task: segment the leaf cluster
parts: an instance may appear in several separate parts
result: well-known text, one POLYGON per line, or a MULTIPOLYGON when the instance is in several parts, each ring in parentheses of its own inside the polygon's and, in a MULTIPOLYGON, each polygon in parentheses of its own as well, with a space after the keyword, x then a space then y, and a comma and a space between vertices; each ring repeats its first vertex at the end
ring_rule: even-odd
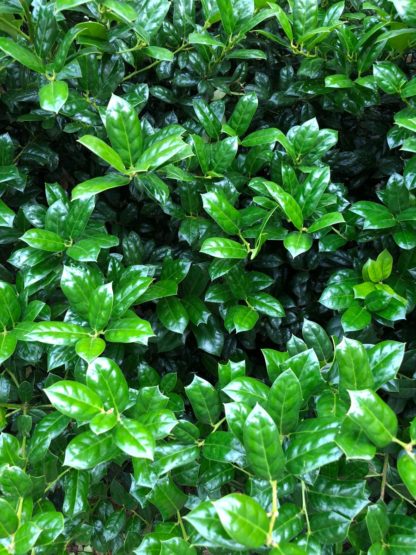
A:
POLYGON ((336 1, 302 0, 1 0, 0 15, 0 555, 59 555, 91 552, 102 555, 184 555, 244 553, 280 555, 410 555, 416 553, 416 312, 416 9, 413 0, 336 1))

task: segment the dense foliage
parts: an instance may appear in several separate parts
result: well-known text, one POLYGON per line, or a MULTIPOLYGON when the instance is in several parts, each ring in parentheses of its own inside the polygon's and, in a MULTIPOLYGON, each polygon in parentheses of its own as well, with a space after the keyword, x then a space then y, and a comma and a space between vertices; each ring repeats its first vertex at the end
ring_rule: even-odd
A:
POLYGON ((401 555, 416 553, 416 333, 416 78, 412 47, 416 48, 416 6, 414 1, 252 0, 0 0, 0 512, 0 554, 56 555, 70 553, 191 555, 232 553, 401 555))

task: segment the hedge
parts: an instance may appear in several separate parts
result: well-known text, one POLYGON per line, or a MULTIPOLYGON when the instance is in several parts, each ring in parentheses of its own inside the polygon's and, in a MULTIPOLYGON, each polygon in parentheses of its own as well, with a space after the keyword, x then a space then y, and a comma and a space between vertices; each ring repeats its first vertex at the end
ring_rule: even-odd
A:
POLYGON ((416 317, 416 6, 414 0, 287 0, 1 0, 0 17, 0 555, 58 555, 68 553, 179 555, 247 553, 294 555, 371 554, 416 554, 416 317))

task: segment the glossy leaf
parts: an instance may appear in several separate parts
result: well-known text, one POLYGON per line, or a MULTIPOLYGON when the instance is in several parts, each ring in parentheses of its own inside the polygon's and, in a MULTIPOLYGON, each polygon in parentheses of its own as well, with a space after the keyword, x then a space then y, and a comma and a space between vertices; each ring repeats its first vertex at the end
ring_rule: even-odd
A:
POLYGON ((268 527, 268 519, 265 511, 254 499, 242 494, 230 494, 214 502, 215 509, 218 515, 222 525, 228 534, 237 542, 247 547, 254 548, 260 547, 266 542, 268 527))
POLYGON ((69 93, 68 84, 64 81, 52 81, 48 84, 43 86, 39 91, 39 99, 41 108, 44 110, 53 112, 58 113, 67 101, 69 93))
POLYGON ((387 445, 392 441, 396 434, 398 425, 396 416, 392 409, 375 393, 372 390, 365 389, 357 391, 350 391, 349 393, 351 400, 351 406, 348 413, 351 419, 359 426, 360 426, 369 439, 378 447, 383 447, 387 445))
POLYGON ((134 110, 130 104, 122 98, 113 94, 106 110, 105 122, 107 133, 110 139, 112 146, 120 156, 120 157, 127 168, 133 167, 141 155, 143 143, 141 128, 140 123, 134 110))
POLYGON ((153 456, 155 444, 153 438, 143 425, 136 421, 131 419, 123 418, 115 429, 114 440, 115 444, 124 452, 132 457, 139 458, 149 459, 153 460, 153 456))
POLYGON ((102 401, 95 391, 81 383, 66 380, 62 380, 46 389, 45 392, 55 408, 65 415, 81 421, 85 421, 89 420, 103 409, 102 401))
POLYGON ((244 445, 247 453, 247 457, 249 465, 256 475, 269 481, 279 479, 283 472, 285 462, 283 451, 280 444, 279 432, 277 427, 270 416, 260 405, 256 405, 247 418, 243 430, 244 445))

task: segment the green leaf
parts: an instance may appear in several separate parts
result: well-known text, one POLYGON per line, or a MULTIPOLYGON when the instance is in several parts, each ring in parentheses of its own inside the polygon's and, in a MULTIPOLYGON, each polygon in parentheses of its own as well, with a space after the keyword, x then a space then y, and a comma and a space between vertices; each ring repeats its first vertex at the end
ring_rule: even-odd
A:
POLYGON ((330 512, 322 512, 311 517, 310 523, 313 537, 321 543, 326 544, 334 544, 342 542, 346 539, 350 523, 350 519, 345 517, 334 511, 330 512))
POLYGON ((93 239, 91 240, 86 239, 79 241, 67 249, 66 254, 74 260, 82 262, 96 262, 100 253, 101 247, 100 243, 93 239))
POLYGON ((100 435, 113 429, 117 425, 118 421, 118 416, 114 409, 110 409, 106 412, 100 413, 93 417, 89 424, 90 428, 96 435, 100 435))
MULTIPOLYGON (((265 129, 261 129, 253 132, 244 138, 242 142, 242 146, 247 147, 252 147, 269 144, 277 142, 284 144, 286 140, 285 135, 279 129, 275 128, 267 128, 265 129)), ((277 187, 279 187, 275 184, 272 184, 277 187)), ((271 181, 266 183, 272 183, 271 181)))
POLYGON ((44 390, 53 406, 63 414, 71 418, 81 421, 87 421, 103 410, 103 405, 99 395, 92 389, 81 383, 67 380, 61 380, 44 390))
POLYGON ((90 300, 95 290, 101 283, 101 277, 91 268, 86 266, 82 267, 64 266, 61 278, 61 287, 62 291, 69 301, 72 308, 78 313, 86 319, 88 318, 90 300))
POLYGON ((238 543, 227 534, 223 527, 216 511, 214 505, 211 501, 204 501, 189 512, 184 518, 193 526, 206 542, 208 542, 213 545, 217 545, 231 550, 240 549, 244 549, 243 545, 238 543))
POLYGON ((157 462, 155 466, 155 470, 159 476, 167 473, 172 469, 191 464, 198 458, 199 450, 197 446, 188 444, 182 445, 175 444, 171 445, 165 445, 156 449, 156 453, 157 462))
POLYGON ((65 452, 65 456, 64 465, 81 470, 87 470, 96 467, 97 465, 110 460, 115 457, 117 453, 117 449, 114 443, 114 439, 111 434, 104 434, 97 436, 91 430, 77 435, 69 443, 65 452))
POLYGON ((170 62, 174 60, 174 53, 166 48, 155 46, 149 46, 143 49, 143 53, 152 58, 162 61, 166 61, 170 62))
POLYGON ((351 401, 351 405, 348 414, 353 421, 361 428, 368 438, 371 441, 378 447, 384 447, 390 443, 396 435, 398 426, 396 414, 392 410, 377 394, 372 391, 367 389, 356 391, 349 391, 351 401))
POLYGON ((404 357, 405 344, 395 341, 383 341, 368 349, 368 355, 369 361, 375 384, 375 389, 378 389, 382 385, 395 378, 397 373, 399 370, 404 357))
POLYGON ((292 7, 292 13, 294 34, 296 38, 298 38, 317 27, 318 8, 318 4, 316 0, 294 0, 292 7))
POLYGON ((373 74, 378 87, 388 94, 400 94, 401 89, 403 88, 407 81, 406 75, 392 62, 377 62, 373 67, 373 74))
POLYGON ((32 229, 25 232, 24 236, 21 236, 20 240, 26 243, 30 246, 35 248, 49 252, 62 252, 66 247, 64 240, 60 236, 53 232, 41 229, 32 229))
MULTIPOLYGON (((145 294, 152 282, 152 278, 140 276, 135 270, 131 272, 127 271, 122 276, 118 283, 114 296, 114 306, 112 311, 113 317, 120 317, 145 294)), ((159 282, 159 288, 161 283, 159 282)))
POLYGON ((114 440, 115 444, 124 452, 130 456, 142 459, 148 459, 153 460, 154 455, 155 443, 153 437, 143 425, 136 421, 128 418, 123 418, 115 429, 114 440))
POLYGON ((341 427, 340 432, 336 440, 337 445, 341 448, 348 460, 349 459, 360 459, 369 461, 373 459, 376 453, 376 448, 368 439, 363 430, 353 422, 351 418, 348 415, 344 420, 341 427))
POLYGON ((37 541, 42 531, 41 528, 34 523, 29 521, 20 526, 16 533, 14 537, 14 551, 16 555, 24 555, 33 548, 37 541))
POLYGON ((325 331, 320 325, 305 318, 303 322, 302 333, 304 340, 308 347, 314 349, 317 356, 320 361, 328 361, 332 358, 333 352, 331 341, 325 331))
POLYGON ((0 198, 0 226, 5 227, 13 227, 14 217, 15 219, 15 214, 13 210, 11 210, 0 198))
POLYGON ((112 283, 100 286, 96 289, 94 291, 90 299, 88 310, 88 320, 90 325, 93 330, 98 331, 104 330, 111 316, 113 307, 113 296, 112 283))
POLYGON ((414 537, 414 535, 396 534, 389 536, 389 555, 403 555, 407 554, 411 555, 414 551, 416 544, 414 537))
POLYGON ((278 204, 288 219, 298 230, 302 230, 303 226, 303 219, 302 210, 294 198, 278 185, 269 181, 264 181, 264 184, 269 194, 278 204))
POLYGON ((183 334, 189 322, 189 316, 183 303, 176 297, 168 297, 159 301, 157 307, 157 315, 164 326, 171 331, 175 333, 183 334))
POLYGON ((142 152, 143 146, 143 141, 140 121, 139 120, 134 109, 127 101, 120 97, 113 94, 107 107, 105 117, 105 126, 112 146, 119 155, 125 166, 128 168, 134 167, 138 160, 142 152))
POLYGON ((366 518, 366 522, 369 535, 371 540, 373 544, 383 540, 387 532, 390 525, 386 506, 381 500, 376 504, 370 505, 367 509, 366 518))
MULTIPOLYGON (((21 309, 17 295, 13 287, 8 283, 0 280, 0 324, 5 329, 9 327, 9 326, 14 327, 19 319, 21 314, 21 309)), ((6 343, 2 345, 6 350, 10 349, 9 344, 10 339, 5 339, 8 334, 4 334, 3 339, 6 343)))
POLYGON ((284 317, 285 313, 284 309, 281 303, 271 295, 263 292, 259 292, 251 296, 247 297, 247 303, 255 310, 273 318, 284 317))
POLYGON ((71 240, 75 240, 82 236, 87 227, 88 224, 95 207, 95 199, 93 196, 91 199, 83 200, 77 200, 70 203, 69 208, 69 213, 65 223, 65 232, 71 240))
POLYGON ((352 205, 350 211, 360 216, 363 220, 363 229, 385 229, 396 226, 396 223, 394 217, 391 213, 385 206, 369 201, 359 201, 352 205))
POLYGON ((240 214, 231 204, 223 193, 217 192, 209 192, 202 195, 203 205, 204 209, 226 233, 235 235, 239 233, 240 214))
POLYGON ((201 33, 193 32, 189 34, 188 40, 190 44, 200 44, 210 46, 217 46, 224 47, 225 45, 219 40, 207 33, 201 33))
POLYGON ((11 505, 4 499, 0 497, 0 538, 9 538, 14 533, 18 526, 18 519, 16 514, 11 505))
POLYGON ((340 384, 346 389, 355 390, 368 389, 374 387, 374 379, 371 371, 367 352, 361 343, 355 340, 344 337, 341 343, 336 347, 335 356, 338 365, 340 380, 340 384))
POLYGON ((276 423, 281 434, 286 434, 294 430, 298 423, 299 413, 302 403, 302 390, 298 379, 290 368, 281 373, 275 380, 271 386, 267 404, 267 411, 273 418, 276 423))
POLYGON ((341 451, 335 442, 340 427, 340 423, 336 418, 325 418, 307 419, 300 424, 291 436, 291 440, 286 452, 287 468, 291 473, 301 476, 313 471, 325 465, 338 460, 341 456, 341 451))
POLYGON ((399 456, 397 463, 397 469, 402 480, 408 490, 415 499, 416 497, 416 454, 412 451, 403 451, 399 456))
POLYGON ((265 408, 270 389, 262 382, 253 378, 242 376, 234 379, 223 388, 223 390, 233 401, 246 403, 253 408, 258 403, 265 408))
POLYGON ((328 227, 330 227, 339 223, 343 223, 345 222, 344 218, 342 214, 338 212, 331 212, 326 214, 325 214, 316 220, 310 225, 308 229, 308 233, 314 233, 328 227))
POLYGON ((311 248, 313 243, 313 239, 308 235, 304 233, 298 232, 292 232, 287 235, 284 239, 283 243, 285 247, 290 253, 293 258, 294 258, 306 252, 311 248))
POLYGON ((279 479, 282 475, 284 468, 285 460, 280 441, 278 428, 271 417, 260 405, 256 404, 246 420, 243 430, 244 445, 247 453, 247 458, 249 465, 254 473, 258 476, 269 481, 279 479))
POLYGON ((267 54, 261 50, 257 49, 234 49, 226 55, 226 59, 238 59, 245 60, 258 59, 267 60, 267 54))
POLYGON ((187 496, 177 487, 169 476, 168 476, 163 479, 159 480, 149 496, 150 502, 155 505, 161 514, 162 518, 166 520, 172 516, 177 514, 187 500, 187 496))
POLYGON ((184 539, 176 537, 163 541, 161 548, 160 555, 198 555, 195 547, 189 545, 184 539))
POLYGON ((210 434, 206 439, 204 443, 203 454, 206 459, 222 463, 231 463, 242 467, 246 466, 246 458, 243 446, 238 439, 228 432, 217 431, 210 434))
POLYGON ((371 322, 371 315, 369 311, 358 302, 353 302, 351 305, 342 316, 341 321, 343 329, 347 332, 352 331, 356 331, 361 330, 367 327, 371 322))
POLYGON ((249 93, 240 97, 228 121, 228 125, 232 128, 239 137, 245 134, 249 127, 258 105, 258 100, 255 93, 249 93))
POLYGON ((263 546, 266 542, 268 530, 268 520, 267 515, 263 508, 253 499, 246 495, 237 493, 230 494, 214 502, 214 506, 222 525, 231 538, 247 547, 255 549, 263 546))
POLYGON ((12 356, 16 348, 17 344, 17 339, 16 335, 11 332, 4 331, 0 335, 0 364, 2 363, 12 356))
POLYGON ((319 302, 327 308, 335 310, 339 310, 348 309, 351 305, 354 299, 354 292, 352 288, 349 284, 340 283, 336 283, 330 285, 325 288, 319 300, 319 302))
POLYGON ((26 335, 25 341, 34 341, 54 345, 73 345, 79 340, 88 336, 88 330, 75 324, 60 322, 46 321, 32 324, 26 335))
POLYGON ((154 336, 153 330, 148 322, 137 317, 129 317, 123 319, 110 322, 105 332, 105 339, 110 342, 121 343, 138 343, 147 345, 149 338, 154 336))
POLYGON ((44 73, 45 68, 42 62, 38 56, 26 48, 17 43, 13 40, 8 38, 0 37, 0 49, 19 63, 37 73, 44 73))
POLYGON ((221 411, 221 407, 218 393, 210 383, 203 379, 195 375, 191 383, 191 384, 185 387, 186 394, 191 404, 193 412, 199 421, 208 424, 215 425, 219 418, 221 411))
POLYGON ((102 192, 128 184, 130 182, 130 178, 114 174, 108 174, 101 177, 92 178, 77 185, 72 191, 72 200, 79 199, 77 198, 87 199, 96 195, 102 192))
POLYGON ((245 306, 241 305, 236 305, 228 309, 227 312, 224 323, 226 328, 228 332, 232 332, 234 328, 237 333, 246 331, 250 331, 254 327, 257 322, 258 318, 257 312, 250 307, 245 306))
POLYGON ((219 9, 222 25, 227 35, 232 35, 233 32, 236 25, 236 21, 231 0, 216 0, 216 3, 219 9))
POLYGON ((285 34, 289 39, 291 41, 293 41, 293 34, 291 22, 288 16, 282 8, 277 4, 272 4, 271 7, 277 19, 285 34))
POLYGON ((207 104, 203 100, 199 98, 195 98, 192 103, 196 115, 209 137, 216 139, 218 138, 221 130, 221 124, 215 114, 207 104))
POLYGON ((0 488, 5 496, 22 497, 28 496, 32 493, 33 485, 32 480, 24 470, 16 466, 4 465, 0 470, 0 488))
POLYGON ((33 521, 38 527, 42 529, 42 532, 37 541, 37 545, 48 545, 53 543, 64 530, 64 519, 62 513, 52 510, 38 513, 33 517, 33 521))
POLYGON ((334 480, 320 475, 317 480, 308 488, 308 500, 315 511, 320 512, 330 512, 334 511, 352 519, 362 511, 369 503, 369 495, 366 489, 366 482, 363 480, 334 480))
POLYGON ((99 397, 103 402, 105 409, 113 408, 121 412, 126 408, 129 402, 129 391, 127 382, 118 365, 112 359, 101 357, 103 358, 96 358, 88 367, 86 375, 86 383, 99 397))
POLYGON ((69 93, 68 84, 64 81, 51 81, 50 83, 40 88, 39 93, 40 106, 44 110, 53 112, 58 113, 67 101, 69 93))
POLYGON ((69 10, 73 8, 75 8, 83 4, 87 3, 88 0, 56 0, 55 5, 56 3, 55 9, 57 13, 64 10, 69 10))
POLYGON ((172 136, 153 143, 152 145, 145 150, 136 162, 135 166, 135 170, 139 172, 144 172, 149 170, 158 168, 185 149, 187 145, 185 144, 180 136, 172 136))
POLYGON ((84 135, 77 141, 81 144, 87 148, 106 162, 111 166, 121 173, 125 173, 126 169, 122 159, 118 153, 112 148, 103 141, 97 137, 90 135, 84 135))
POLYGON ((325 77, 325 87, 337 89, 346 89, 350 88, 354 86, 354 82, 350 79, 344 74, 335 74, 325 77))
POLYGON ((30 446, 29 456, 31 463, 36 463, 44 459, 52 440, 60 436, 66 428, 69 423, 70 419, 56 411, 45 416, 37 423, 31 439, 30 446))
POLYGON ((248 254, 246 247, 240 243, 226 238, 209 238, 204 241, 201 247, 200 252, 207 254, 216 258, 245 259, 248 254))
POLYGON ((90 482, 89 473, 77 470, 71 470, 65 480, 65 495, 63 503, 63 514, 72 517, 88 509, 88 493, 90 482))

